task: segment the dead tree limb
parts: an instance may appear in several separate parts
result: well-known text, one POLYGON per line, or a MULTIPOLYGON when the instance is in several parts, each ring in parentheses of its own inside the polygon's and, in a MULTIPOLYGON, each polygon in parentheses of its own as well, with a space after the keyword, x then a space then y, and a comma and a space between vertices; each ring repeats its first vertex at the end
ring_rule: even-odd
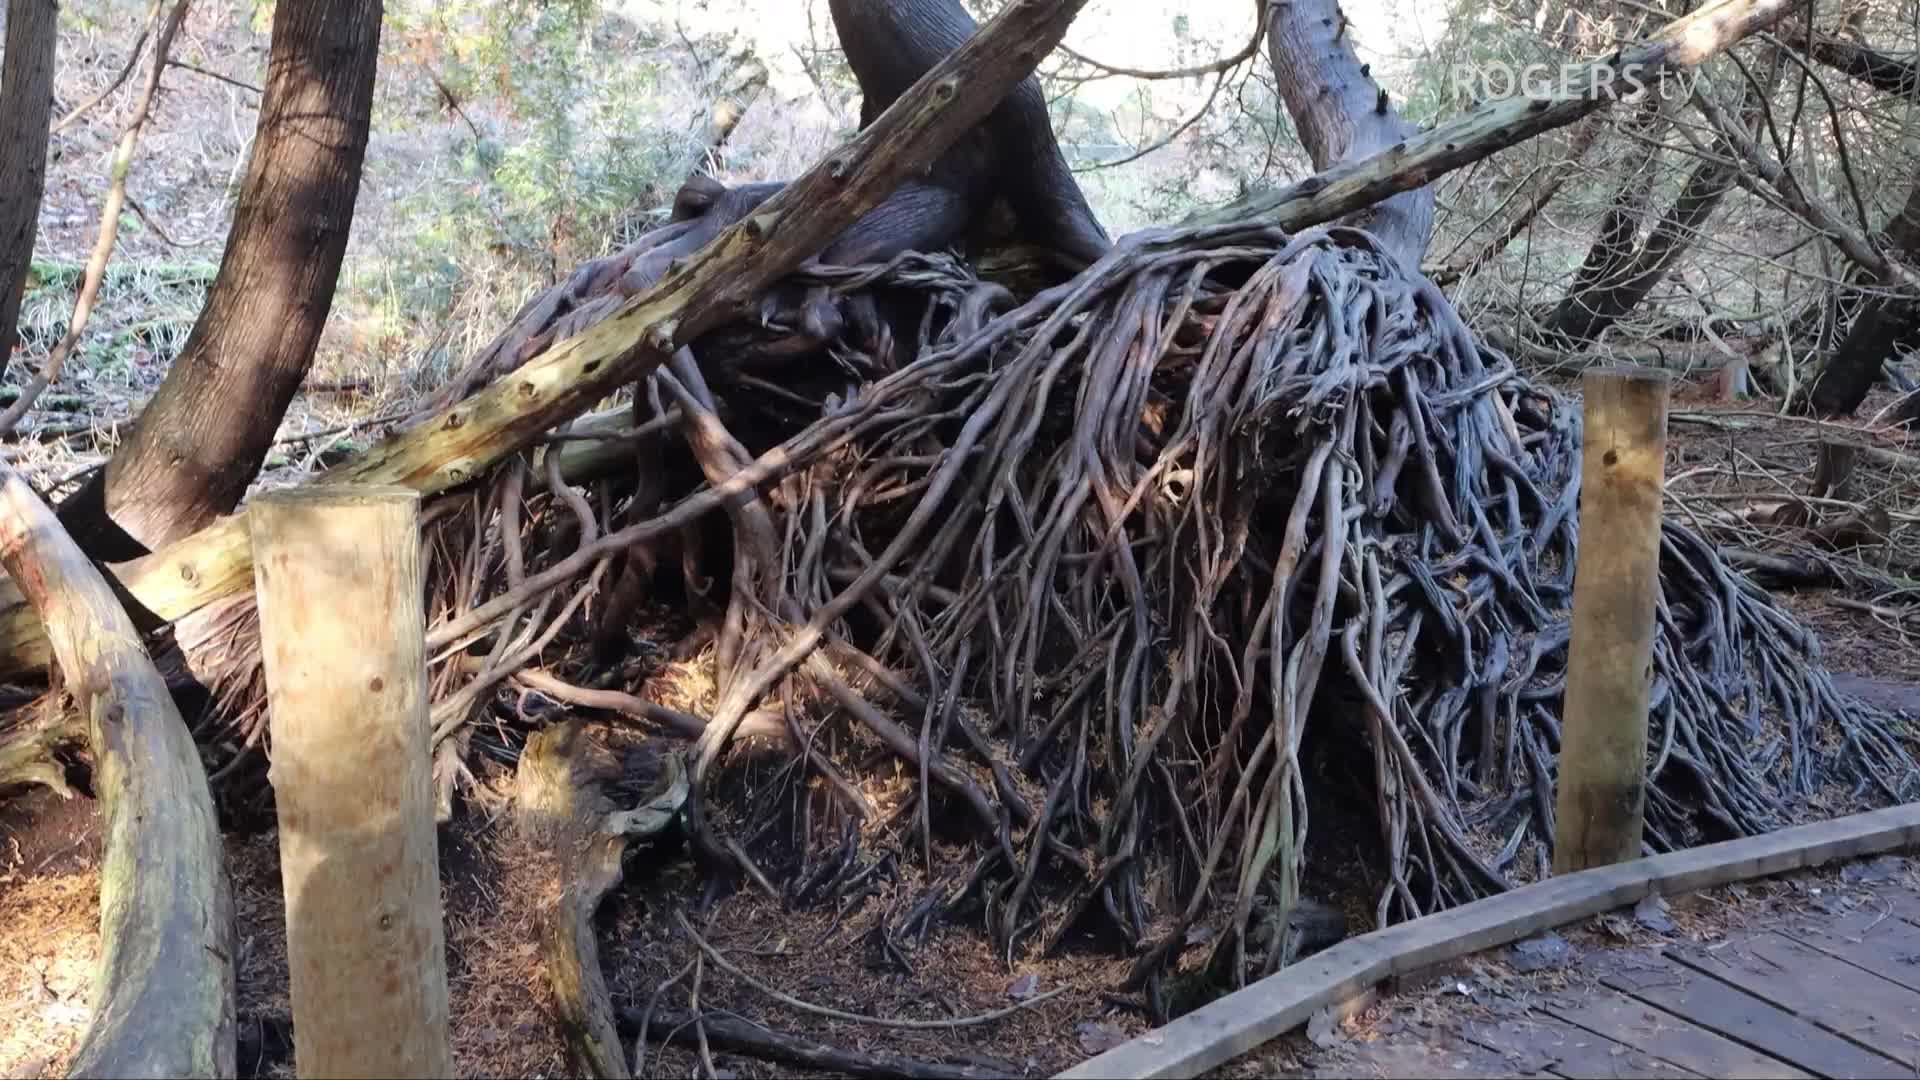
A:
MULTIPOLYGON (((1027 76, 1060 37, 1086 0, 1016 0, 923 78, 858 135, 610 316, 550 348, 467 399, 454 403, 318 481, 408 485, 430 494, 467 482, 616 389, 649 373, 680 347, 755 306, 767 285, 800 266, 987 114, 1010 87, 1027 76)), ((114 567, 113 574, 157 624, 171 621, 251 585, 251 557, 243 511, 140 559, 114 567)), ((47 663, 45 635, 32 611, 10 594, 0 596, 0 667, 18 672, 47 663)))
POLYGON ((44 620, 54 653, 86 719, 94 763, 94 785, 104 805, 106 839, 101 871, 101 955, 91 1023, 78 1049, 70 1075, 120 1077, 170 1076, 231 1077, 235 1074, 234 980, 231 902, 211 795, 196 746, 136 630, 105 582, 22 477, 0 464, 0 562, 44 620))
POLYGON ((1590 65, 1582 77, 1569 79, 1570 90, 1541 96, 1516 96, 1490 102, 1366 158, 1346 162, 1284 188, 1255 194, 1189 218, 1187 224, 1220 224, 1254 219, 1292 231, 1341 217, 1399 193, 1423 186, 1444 174, 1550 130, 1565 126, 1614 103, 1626 74, 1635 74, 1643 84, 1668 71, 1694 67, 1737 41, 1774 23, 1803 0, 1719 0, 1669 24, 1652 38, 1590 65))

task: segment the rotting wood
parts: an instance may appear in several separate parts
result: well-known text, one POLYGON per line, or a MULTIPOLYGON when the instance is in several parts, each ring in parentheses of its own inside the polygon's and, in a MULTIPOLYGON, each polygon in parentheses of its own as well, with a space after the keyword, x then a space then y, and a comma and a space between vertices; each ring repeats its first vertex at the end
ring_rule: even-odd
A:
POLYGON ((1647 722, 1658 599, 1665 442, 1670 381, 1665 373, 1647 369, 1590 369, 1583 374, 1584 413, 1578 547, 1562 740, 1558 765, 1554 870, 1563 873, 1636 858, 1642 853, 1647 775, 1647 722))
POLYGON ((603 793, 600 784, 614 775, 612 764, 592 750, 581 721, 571 718, 531 735, 516 771, 516 821, 533 848, 550 854, 550 870, 560 881, 559 895, 541 930, 540 945, 553 995, 555 1015, 578 1069, 600 1080, 622 1080, 631 1075, 617 1030, 611 999, 599 961, 593 916, 604 896, 623 880, 622 860, 630 841, 658 834, 675 819, 689 794, 682 759, 676 754, 661 758, 665 770, 658 793, 632 811, 617 811, 603 793))
POLYGON ((262 556, 255 569, 272 751, 269 774, 277 807, 297 1073, 302 1077, 358 1076, 435 1077, 451 1075, 446 951, 430 773, 423 589, 418 533, 418 493, 406 488, 326 488, 280 490, 262 495, 250 516, 253 543, 262 556))
MULTIPOLYGON (((1027 56, 1056 39, 1078 2, 1061 7, 1024 0, 1007 8, 851 142, 713 242, 701 255, 581 334, 557 344, 480 392, 324 476, 320 482, 402 483, 429 494, 465 482, 664 359, 649 343, 684 342, 725 316, 723 308, 788 271, 866 208, 883 182, 895 183, 956 132, 940 107, 975 106, 973 90, 986 85, 984 68, 959 85, 955 75, 990 50, 1027 56), (710 313, 694 306, 717 300, 710 313), (751 280, 733 275, 751 266, 751 280), (822 191, 839 193, 817 203, 822 191)), ((1590 94, 1493 102, 1382 152, 1202 216, 1207 222, 1259 217, 1290 230, 1333 219, 1586 115, 1608 102, 1590 94)), ((251 573, 245 528, 235 515, 146 557, 111 569, 155 623, 172 621, 246 587, 251 573)), ((1793 0, 1721 0, 1671 24, 1651 39, 1591 68, 1592 82, 1635 67, 1645 78, 1663 70, 1692 66, 1780 17, 1793 0)), ((8 589, 0 588, 0 676, 38 668, 47 661, 43 631, 8 589)), ((798 465, 776 450, 761 458, 762 481, 798 465)), ((1009 86, 1025 73, 995 69, 1009 86)))
POLYGON ((0 463, 0 561, 45 621, 52 650, 86 720, 93 757, 93 788, 104 805, 105 837, 100 883, 101 940, 91 1020, 74 1057, 70 1077, 232 1077, 236 1070, 232 906, 211 792, 194 742, 131 621, 99 574, 22 477, 0 463))
POLYGON ((1361 992, 1391 976, 1402 975, 1636 902, 1653 892, 1667 897, 1737 881, 1770 876, 1838 860, 1903 849, 1920 841, 1920 804, 1903 805, 1563 875, 1345 941, 1058 1074, 1059 1080, 1121 1076, 1144 1078, 1196 1076, 1305 1022, 1316 1010, 1361 992))

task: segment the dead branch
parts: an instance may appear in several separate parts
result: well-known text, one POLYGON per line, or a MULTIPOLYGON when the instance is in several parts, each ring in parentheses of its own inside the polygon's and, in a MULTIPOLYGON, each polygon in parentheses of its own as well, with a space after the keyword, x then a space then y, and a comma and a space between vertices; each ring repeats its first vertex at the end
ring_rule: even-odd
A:
POLYGON ((187 13, 189 0, 178 0, 162 25, 154 47, 154 63, 132 117, 127 121, 110 163, 108 192, 104 200, 95 244, 87 262, 65 333, 52 349, 41 371, 23 388, 18 398, 0 415, 0 438, 10 434, 38 397, 59 377, 62 367, 82 336, 101 286, 115 244, 122 207, 126 198, 126 180, 139 138, 150 115, 172 41, 187 13))

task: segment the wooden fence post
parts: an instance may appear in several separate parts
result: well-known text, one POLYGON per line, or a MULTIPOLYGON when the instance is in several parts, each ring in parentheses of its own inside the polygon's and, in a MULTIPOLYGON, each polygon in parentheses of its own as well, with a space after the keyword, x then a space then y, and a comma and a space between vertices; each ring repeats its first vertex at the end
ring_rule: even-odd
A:
POLYGON ((1636 368, 1590 369, 1583 375, 1584 444, 1570 649, 1558 770, 1554 871, 1559 874, 1640 858, 1642 851, 1649 694, 1657 599, 1669 379, 1664 371, 1636 368))
POLYGON ((263 494, 251 501, 249 514, 271 732, 270 776, 277 804, 283 885, 286 902, 296 1072, 299 1077, 451 1077, 444 933, 430 775, 423 599, 418 536, 418 493, 407 488, 320 485, 263 494))

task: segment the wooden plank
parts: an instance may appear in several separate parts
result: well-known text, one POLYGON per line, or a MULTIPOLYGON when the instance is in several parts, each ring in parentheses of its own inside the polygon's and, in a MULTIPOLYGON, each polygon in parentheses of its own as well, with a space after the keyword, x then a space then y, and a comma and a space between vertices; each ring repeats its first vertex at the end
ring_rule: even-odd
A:
POLYGON ((1604 984, 1671 1014, 1813 1074, 1843 1080, 1885 1077, 1891 1068, 1888 1059, 1819 1028, 1752 995, 1709 976, 1668 961, 1648 970, 1605 976, 1604 984))
POLYGON ((1730 946, 1712 951, 1696 948, 1670 950, 1670 956, 1677 962, 1736 986, 1857 1044, 1880 1052, 1910 1068, 1920 1050, 1920 994, 1771 931, 1765 931, 1735 939, 1730 946))
POLYGON ((1463 1042, 1456 1045, 1435 1045, 1401 1039, 1377 1043, 1357 1044, 1352 1047, 1357 1060, 1314 1070, 1318 1076, 1349 1077, 1365 1072, 1388 1077, 1429 1077, 1502 1078, 1517 1075, 1514 1067, 1497 1053, 1489 1053, 1478 1046, 1463 1042))
POLYGON ((1631 1046, 1670 1063, 1707 1076, 1737 1076, 1754 1080, 1798 1080, 1812 1075, 1775 1058, 1700 1027, 1670 1013, 1608 988, 1563 1004, 1547 1003, 1542 1010, 1564 1021, 1631 1046))
POLYGON ((1796 941, 1916 992, 1920 992, 1920 926, 1901 917, 1897 911, 1870 901, 1868 906, 1835 920, 1812 919, 1802 920, 1776 931, 1796 941))
POLYGON ((1855 857, 1902 849, 1920 841, 1920 804, 1899 806, 1607 866, 1554 878, 1348 940, 1059 1073, 1059 1080, 1123 1077, 1193 1077, 1299 1025, 1317 1009, 1367 989, 1389 975, 1400 975, 1523 938, 1536 932, 1637 902, 1650 892, 1672 895, 1855 857))
POLYGON ((435 824, 417 491, 408 488, 336 485, 285 489, 256 497, 251 513, 259 626, 273 752, 269 773, 277 810, 296 1074, 301 1078, 350 1076, 437 1077, 452 1075, 445 937, 435 824))
POLYGON ((1622 1077, 1671 1078, 1696 1077, 1702 1075, 1637 1049, 1633 1046, 1575 1026, 1539 1011, 1524 1016, 1491 1022, 1469 1022, 1463 1029, 1468 1039, 1493 1051, 1543 1055, 1547 1060, 1547 1070, 1568 1080, 1611 1080, 1622 1077))

